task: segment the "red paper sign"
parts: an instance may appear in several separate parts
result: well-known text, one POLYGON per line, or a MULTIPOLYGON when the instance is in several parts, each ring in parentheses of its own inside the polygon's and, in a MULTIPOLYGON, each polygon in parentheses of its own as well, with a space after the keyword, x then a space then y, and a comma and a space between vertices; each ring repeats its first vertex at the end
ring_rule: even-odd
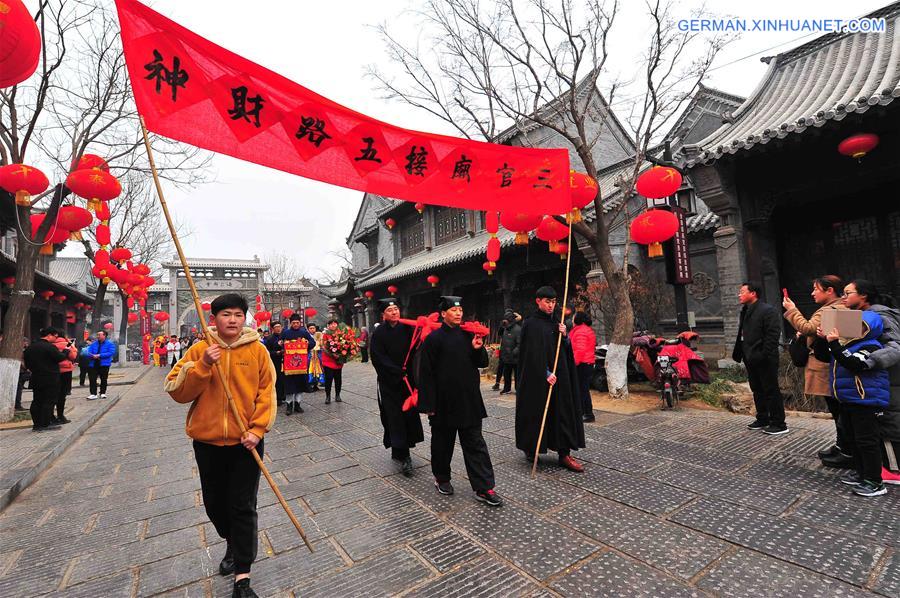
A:
POLYGON ((283 345, 284 350, 283 369, 285 375, 289 375, 306 374, 308 370, 308 341, 305 339, 297 339, 290 341, 285 341, 283 345))
POLYGON ((179 141, 316 180, 394 198, 461 208, 543 214, 564 214, 572 209, 569 182, 569 157, 566 149, 539 149, 499 145, 408 130, 375 120, 331 101, 209 41, 134 0, 117 0, 124 51, 137 106, 149 130, 179 141))

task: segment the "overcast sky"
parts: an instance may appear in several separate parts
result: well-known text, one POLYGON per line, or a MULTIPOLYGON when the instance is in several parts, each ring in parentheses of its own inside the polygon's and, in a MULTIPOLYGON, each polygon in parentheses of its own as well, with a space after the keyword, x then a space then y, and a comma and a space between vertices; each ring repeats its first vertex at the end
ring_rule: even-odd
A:
MULTIPOLYGON (((452 134, 442 122, 399 103, 382 102, 373 82, 364 78, 365 66, 373 63, 386 70, 390 68, 382 44, 372 26, 386 21, 400 38, 410 40, 417 34, 411 19, 402 16, 407 7, 420 5, 403 0, 336 0, 321 2, 287 0, 247 3, 230 0, 156 0, 151 7, 220 45, 242 55, 352 109, 407 128, 452 134)), ((183 243, 189 256, 247 258, 276 251, 287 251, 310 276, 319 277, 322 268, 335 272, 338 261, 329 252, 343 247, 363 194, 218 155, 213 160, 215 182, 190 191, 169 190, 166 197, 177 217, 194 231, 183 243), (235 231, 227 237, 215 231, 226 229, 235 231)), ((772 55, 816 37, 792 32, 747 33, 720 54, 706 84, 745 97, 755 88, 766 70, 758 55, 738 60, 751 54, 772 55)), ((709 0, 704 4, 714 12, 748 19, 799 18, 853 18, 887 4, 887 0, 850 2, 827 0, 734 2, 730 0, 709 0)), ((625 2, 611 50, 613 69, 623 73, 638 60, 644 44, 637 44, 644 36, 643 2, 625 2)), ((687 17, 701 2, 683 2, 677 11, 687 17)))

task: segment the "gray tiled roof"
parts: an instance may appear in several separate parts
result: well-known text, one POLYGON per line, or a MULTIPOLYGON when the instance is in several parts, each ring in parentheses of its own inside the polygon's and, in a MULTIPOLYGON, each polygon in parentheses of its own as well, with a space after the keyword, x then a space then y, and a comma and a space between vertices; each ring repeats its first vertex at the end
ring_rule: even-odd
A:
POLYGON ((80 281, 93 278, 91 271, 91 265, 86 257, 55 257, 49 264, 49 275, 56 280, 66 285, 77 285, 80 281))
POLYGON ((713 212, 709 212, 692 216, 686 219, 687 234, 695 233, 717 228, 720 222, 720 218, 713 212))
MULTIPOLYGON (((212 267, 241 268, 261 270, 268 270, 269 266, 256 259, 249 260, 245 259, 200 258, 187 258, 188 267, 212 267)), ((171 261, 161 264, 165 268, 180 268, 181 264, 176 255, 171 261)))
MULTIPOLYGON (((369 278, 355 281, 355 289, 362 290, 420 273, 432 268, 437 268, 470 259, 480 254, 485 254, 489 235, 483 230, 471 237, 467 236, 436 247, 429 251, 424 251, 412 256, 403 259, 397 264, 369 278)), ((501 227, 497 235, 501 243, 501 247, 513 246, 515 234, 501 227)))
POLYGON ((864 112, 876 106, 887 105, 900 96, 900 1, 867 15, 874 18, 885 18, 886 28, 884 33, 827 34, 799 47, 770 59, 767 73, 760 85, 732 116, 734 120, 695 144, 684 148, 690 165, 711 162, 726 154, 731 154, 793 134, 798 134, 811 127, 820 127, 833 120, 839 121, 849 114, 864 112))

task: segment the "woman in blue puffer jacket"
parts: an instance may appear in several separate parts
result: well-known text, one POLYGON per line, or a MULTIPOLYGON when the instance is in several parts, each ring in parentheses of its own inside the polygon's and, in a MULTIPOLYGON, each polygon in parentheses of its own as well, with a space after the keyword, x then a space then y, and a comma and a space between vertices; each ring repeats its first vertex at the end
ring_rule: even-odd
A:
POLYGON ((863 332, 861 337, 841 343, 836 329, 827 332, 826 336, 831 356, 830 379, 833 396, 842 403, 842 416, 847 415, 847 433, 856 467, 856 471, 842 478, 842 482, 853 487, 853 493, 862 496, 878 496, 887 493, 881 474, 882 458, 878 417, 889 404, 890 394, 890 382, 887 370, 870 370, 866 363, 870 354, 882 348, 882 344, 877 340, 883 331, 882 319, 876 312, 862 311, 863 332))

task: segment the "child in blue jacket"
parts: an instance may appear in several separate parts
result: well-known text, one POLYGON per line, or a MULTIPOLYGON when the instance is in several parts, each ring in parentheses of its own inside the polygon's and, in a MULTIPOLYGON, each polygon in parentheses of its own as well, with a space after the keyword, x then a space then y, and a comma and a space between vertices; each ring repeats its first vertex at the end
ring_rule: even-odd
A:
POLYGON ((878 418, 888 405, 890 396, 890 382, 887 370, 870 370, 865 362, 870 354, 883 347, 877 339, 883 333, 883 323, 880 315, 871 311, 862 311, 863 334, 841 345, 837 329, 829 331, 826 336, 831 356, 830 380, 833 394, 842 404, 842 416, 847 418, 846 426, 856 470, 840 480, 844 483, 851 486, 855 494, 868 497, 883 495, 887 492, 881 474, 881 445, 878 418))

